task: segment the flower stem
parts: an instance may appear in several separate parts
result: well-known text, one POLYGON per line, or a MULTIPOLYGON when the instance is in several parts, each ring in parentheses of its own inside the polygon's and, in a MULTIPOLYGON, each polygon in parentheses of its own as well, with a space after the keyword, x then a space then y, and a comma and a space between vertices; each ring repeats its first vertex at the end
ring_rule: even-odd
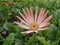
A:
POLYGON ((36 38, 37 34, 35 33, 33 33, 33 42, 34 40, 33 45, 35 45, 36 38))

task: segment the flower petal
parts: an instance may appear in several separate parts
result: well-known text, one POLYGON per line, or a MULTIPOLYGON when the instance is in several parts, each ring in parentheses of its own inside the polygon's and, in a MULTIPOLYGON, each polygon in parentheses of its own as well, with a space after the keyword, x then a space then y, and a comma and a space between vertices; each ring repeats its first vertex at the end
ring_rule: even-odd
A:
POLYGON ((42 28, 40 29, 36 29, 39 30, 47 30, 49 28, 42 28))
POLYGON ((47 18, 42 22, 41 21, 42 24, 47 23, 51 20, 52 16, 52 15, 47 18))
POLYGON ((33 22, 34 20, 34 18, 32 8, 30 5, 30 12, 33 22))
POLYGON ((29 20, 30 20, 30 23, 34 21, 33 20, 31 16, 30 11, 28 8, 26 8, 29 20))
POLYGON ((27 23, 22 19, 18 16, 16 16, 17 18, 27 25, 29 24, 27 23))
POLYGON ((49 11, 45 11, 47 12, 42 16, 42 21, 45 19, 49 11))
POLYGON ((29 16, 25 10, 23 8, 23 11, 24 15, 29 22, 31 22, 31 18, 29 18, 29 16))
POLYGON ((33 31, 37 33, 38 33, 38 30, 33 31))
POLYGON ((24 34, 28 34, 33 32, 35 31, 29 31, 31 30, 22 32, 20 33, 24 34))
POLYGON ((43 23, 40 24, 40 28, 46 26, 50 24, 50 22, 46 23, 43 24, 43 23))
POLYGON ((40 23, 45 19, 48 13, 48 10, 42 17, 41 15, 40 22, 40 23))
POLYGON ((13 22, 15 23, 20 27, 22 28, 29 29, 29 27, 25 25, 18 22, 13 22))
POLYGON ((23 9, 24 16, 26 17, 27 15, 26 11, 23 9))
POLYGON ((42 8, 38 17, 37 22, 41 23, 41 20, 43 19, 41 19, 44 15, 45 10, 42 8))
POLYGON ((21 12, 19 12, 23 19, 29 24, 29 21, 25 18, 21 12))
POLYGON ((39 7, 36 7, 35 18, 35 22, 37 20, 38 8, 39 7))

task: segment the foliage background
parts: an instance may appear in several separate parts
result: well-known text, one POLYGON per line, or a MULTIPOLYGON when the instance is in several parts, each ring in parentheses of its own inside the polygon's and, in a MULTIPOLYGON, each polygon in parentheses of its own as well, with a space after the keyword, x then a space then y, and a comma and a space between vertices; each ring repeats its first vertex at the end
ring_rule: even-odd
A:
POLYGON ((35 45, 56 45, 60 45, 60 0, 0 0, 0 45, 33 45, 35 44, 31 44, 35 41, 33 41, 34 39, 33 38, 35 37, 31 36, 33 34, 27 35, 20 34, 21 31, 23 31, 25 30, 21 28, 14 24, 13 22, 17 20, 19 21, 16 17, 17 14, 19 16, 18 10, 20 10, 22 13, 22 8, 25 8, 25 10, 27 6, 29 8, 31 5, 33 8, 33 10, 34 12, 37 5, 39 8, 39 12, 41 8, 45 8, 46 10, 50 10, 49 11, 48 15, 53 15, 53 17, 51 21, 51 24, 49 26, 49 30, 43 31, 39 31, 38 35, 40 35, 36 37, 35 45))

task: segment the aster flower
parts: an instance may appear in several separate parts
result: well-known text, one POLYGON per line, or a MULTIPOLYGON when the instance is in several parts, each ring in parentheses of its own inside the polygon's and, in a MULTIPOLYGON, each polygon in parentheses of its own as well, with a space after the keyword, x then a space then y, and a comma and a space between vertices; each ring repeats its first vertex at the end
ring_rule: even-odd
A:
POLYGON ((19 12, 21 17, 18 16, 16 16, 21 22, 16 22, 16 21, 14 23, 16 23, 20 27, 28 30, 27 31, 21 32, 22 34, 29 34, 29 33, 35 32, 38 33, 39 30, 47 30, 48 28, 44 28, 46 26, 51 23, 49 21, 51 20, 52 17, 52 15, 46 18, 47 15, 48 13, 48 11, 45 12, 45 10, 42 8, 39 14, 38 14, 38 7, 36 7, 36 11, 35 11, 35 14, 33 15, 32 7, 30 7, 30 9, 27 8, 26 11, 23 9, 23 14, 21 12, 19 12), (21 17, 23 17, 21 18, 21 17))

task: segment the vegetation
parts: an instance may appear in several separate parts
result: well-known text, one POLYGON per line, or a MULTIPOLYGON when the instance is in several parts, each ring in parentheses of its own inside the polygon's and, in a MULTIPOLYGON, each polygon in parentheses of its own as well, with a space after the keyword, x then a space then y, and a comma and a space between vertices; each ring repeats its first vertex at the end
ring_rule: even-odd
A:
POLYGON ((60 45, 60 0, 0 0, 0 45, 60 45), (19 9, 22 13, 22 8, 26 9, 27 6, 29 8, 31 5, 33 9, 34 12, 36 8, 37 5, 39 9, 39 12, 41 8, 45 8, 44 9, 49 11, 48 16, 51 15, 53 15, 53 17, 51 21, 51 24, 47 27, 49 27, 49 29, 44 31, 39 31, 38 35, 37 33, 38 36, 35 36, 35 40, 34 41, 34 36, 31 35, 33 34, 26 35, 19 33, 21 32, 25 30, 26 29, 23 29, 19 27, 15 24, 14 25, 14 21, 18 20, 19 21, 16 17, 17 14, 19 17, 19 11, 18 13, 19 9))

